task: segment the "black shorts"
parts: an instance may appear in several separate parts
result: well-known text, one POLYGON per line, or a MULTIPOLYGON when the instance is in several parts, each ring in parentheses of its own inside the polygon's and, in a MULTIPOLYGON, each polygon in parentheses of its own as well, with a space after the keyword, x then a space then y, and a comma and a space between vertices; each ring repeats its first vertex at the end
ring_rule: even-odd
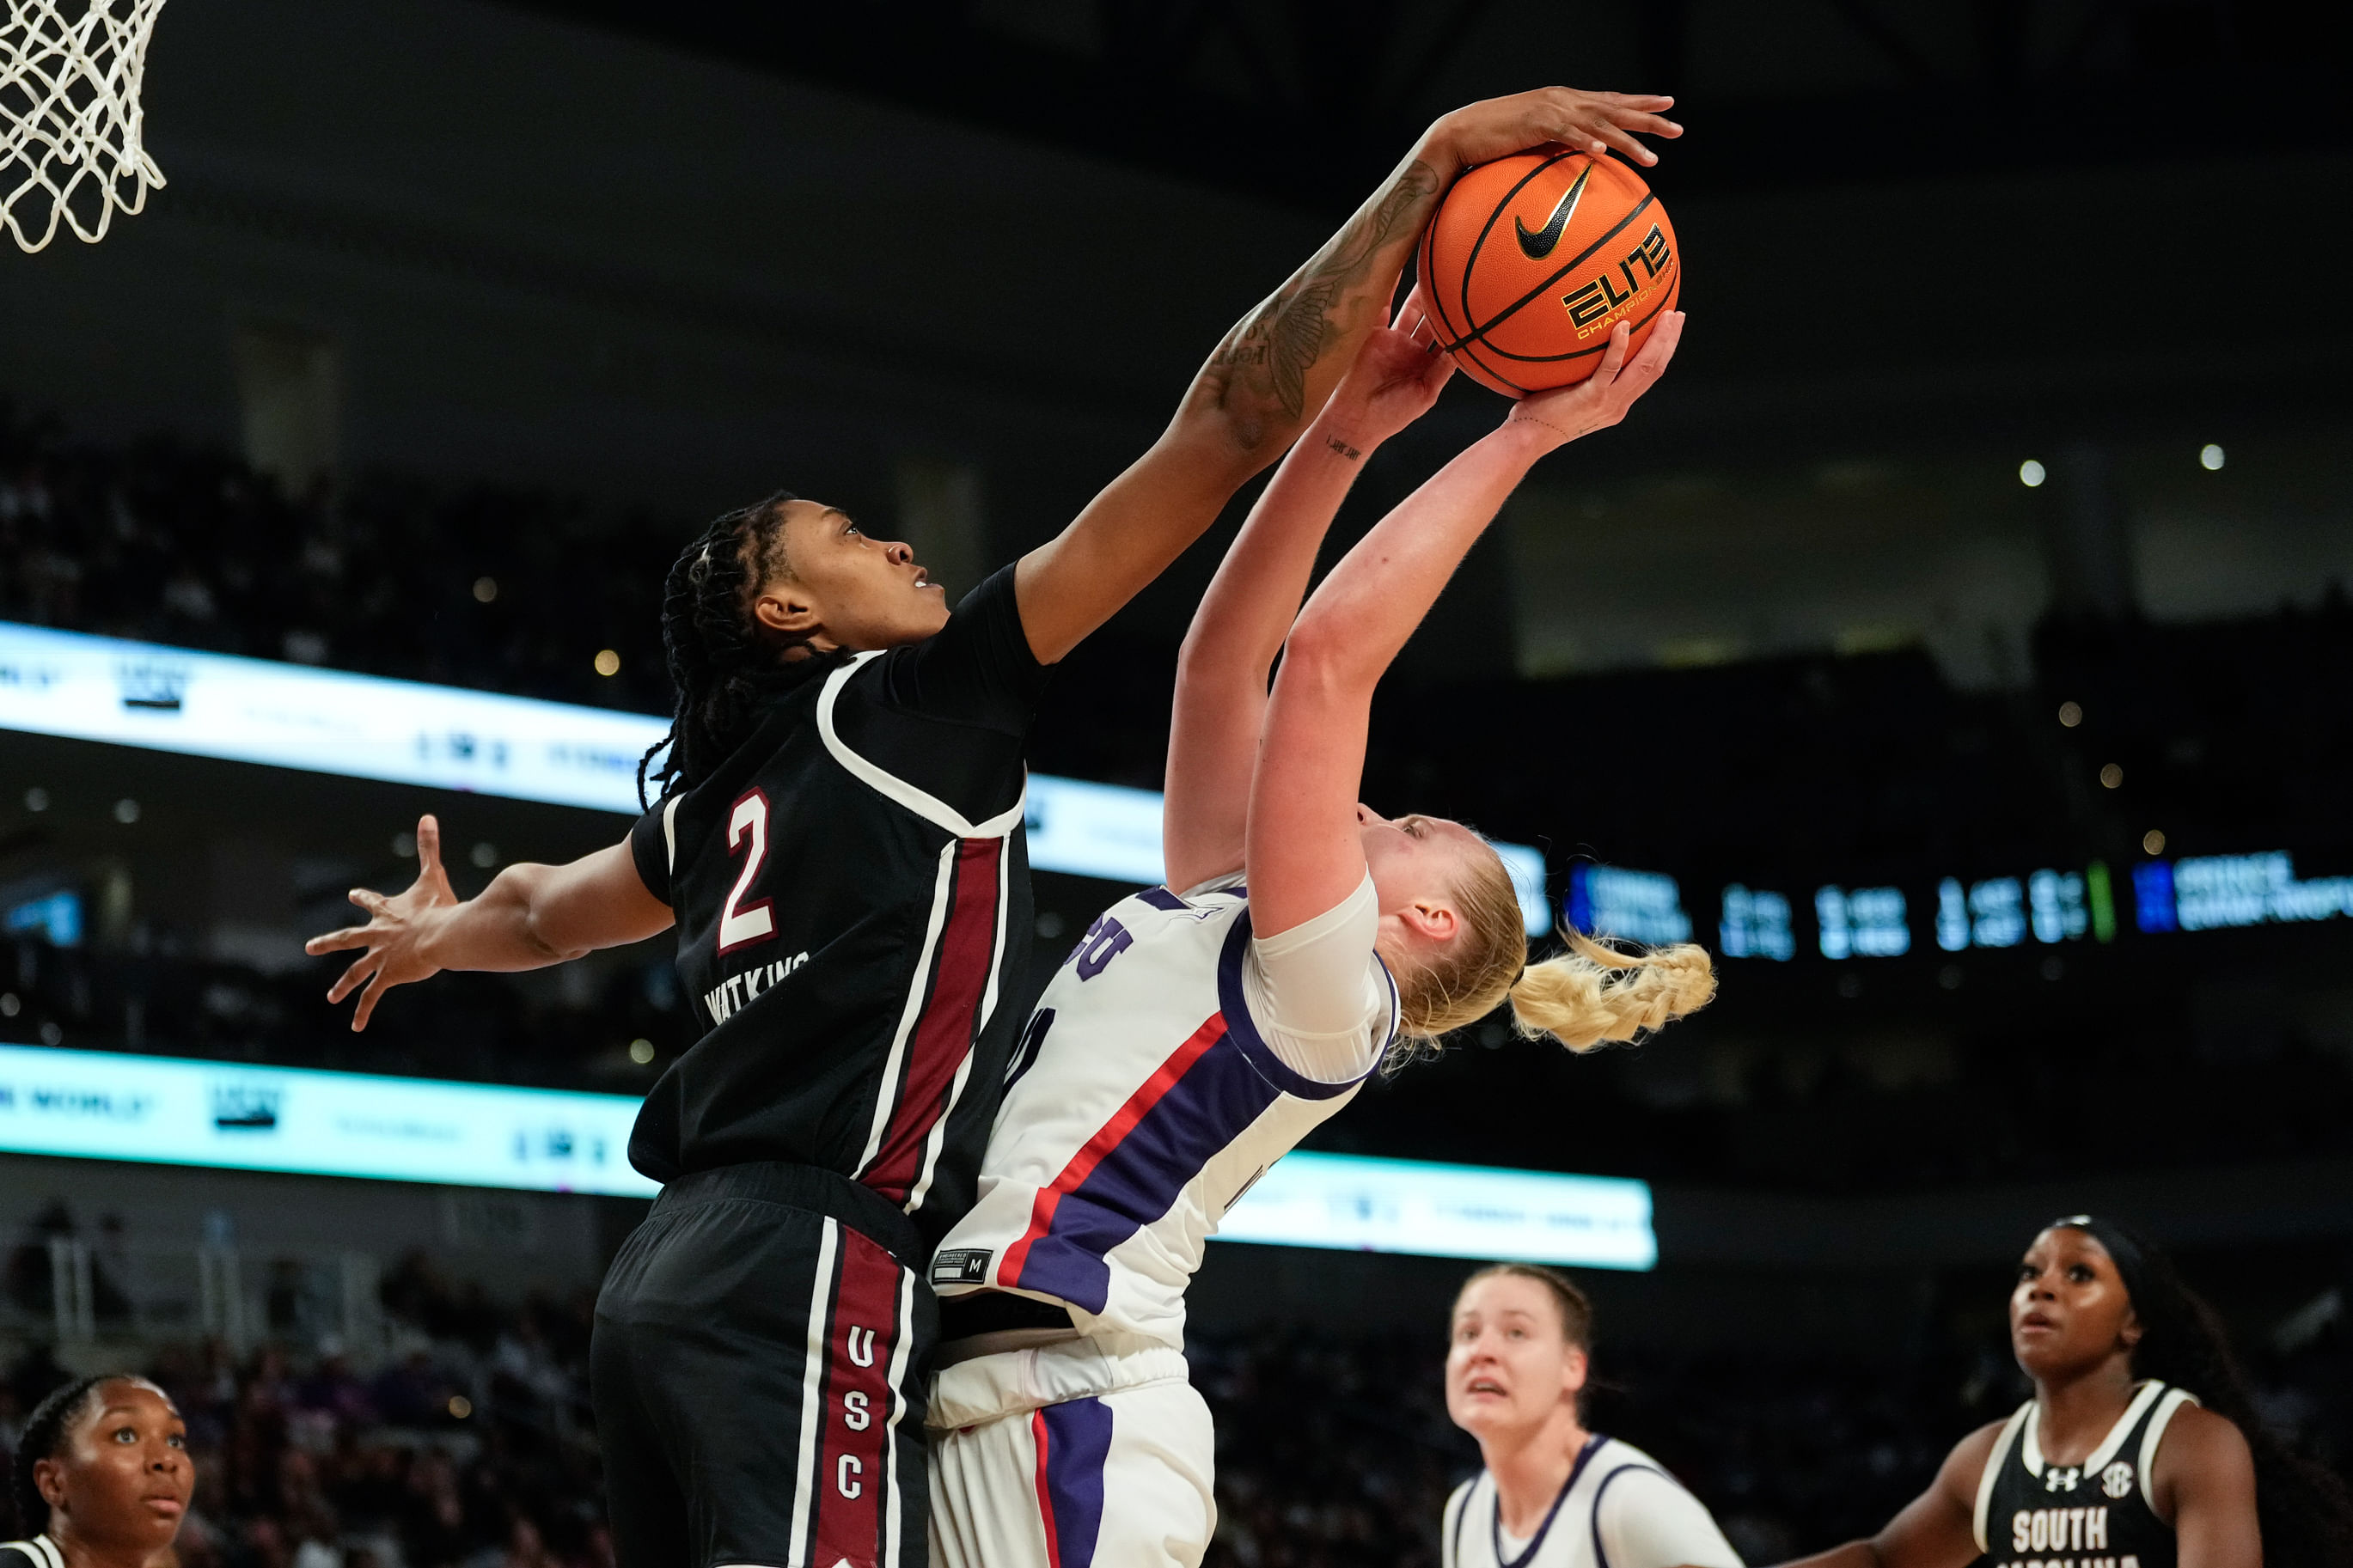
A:
POLYGON ((614 1542, 620 1568, 922 1568, 927 1556, 923 1380, 936 1336, 936 1304, 918 1268, 921 1240, 904 1214, 873 1193, 828 1171, 753 1163, 695 1173, 670 1183, 610 1267, 596 1306, 592 1356, 593 1394, 614 1542))

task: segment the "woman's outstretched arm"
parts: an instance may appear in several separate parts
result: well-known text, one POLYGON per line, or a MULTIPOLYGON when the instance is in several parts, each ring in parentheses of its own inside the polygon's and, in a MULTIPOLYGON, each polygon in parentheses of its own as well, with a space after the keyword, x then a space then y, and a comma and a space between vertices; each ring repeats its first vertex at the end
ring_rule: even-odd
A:
POLYGON ((1572 439, 1616 423, 1667 368, 1683 328, 1680 311, 1662 316, 1641 353, 1627 363, 1628 328, 1615 328, 1602 364, 1587 382, 1517 403, 1503 425, 1454 458, 1358 541, 1319 586, 1292 629, 1270 704, 1252 786, 1247 836, 1254 927, 1262 937, 1276 934, 1333 908, 1355 889, 1365 870, 1356 811, 1373 690, 1472 547, 1537 458, 1572 439))
POLYGON ((1150 449, 1092 500, 1060 536, 1022 557, 1015 578, 1023 625, 1035 657, 1055 663, 1144 587, 1204 531, 1243 483, 1281 455, 1326 398, 1366 334, 1384 322, 1400 270, 1448 184, 1462 169, 1540 142, 1559 142, 1599 153, 1605 143, 1641 164, 1656 162, 1632 133, 1671 138, 1682 132, 1660 116, 1672 100, 1550 88, 1469 105, 1440 118, 1345 226, 1280 288, 1229 331, 1194 378, 1170 424, 1150 449))
POLYGON ((1375 448, 1430 408, 1453 367, 1450 359, 1431 352, 1418 295, 1400 312, 1396 325, 1372 333, 1314 422, 1289 453, 1229 547, 1191 623, 1180 654, 1166 775, 1164 850, 1168 885, 1186 889, 1242 866, 1250 782, 1267 697, 1269 671, 1304 596, 1322 541, 1350 487, 1375 448))
POLYGON ((376 1004, 390 987, 426 979, 444 969, 512 972, 539 968, 654 936, 672 926, 672 911, 643 885, 626 841, 563 866, 516 864, 504 868, 475 900, 458 900, 440 859, 438 821, 429 815, 420 818, 417 837, 420 875, 408 889, 390 897, 364 889, 353 889, 350 900, 371 915, 367 923, 312 937, 305 945, 310 954, 364 949, 327 994, 331 1005, 360 991, 351 1026, 364 1030, 376 1004))

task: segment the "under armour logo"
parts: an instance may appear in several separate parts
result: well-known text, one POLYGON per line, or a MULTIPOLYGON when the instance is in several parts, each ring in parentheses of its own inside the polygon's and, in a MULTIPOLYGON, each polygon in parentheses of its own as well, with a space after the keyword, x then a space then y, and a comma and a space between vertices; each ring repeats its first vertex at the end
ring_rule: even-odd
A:
POLYGON ((2112 1499, 2122 1499, 2132 1491, 2134 1481, 2134 1472, 2131 1465, 2118 1460, 2107 1467, 2101 1474, 2101 1485, 2105 1495, 2112 1499))
POLYGON ((2052 1466, 2047 1470, 2045 1478, 2046 1491, 2054 1492, 2063 1490, 2071 1492, 2076 1489, 2082 1478, 2081 1467, 2065 1467, 2052 1466))

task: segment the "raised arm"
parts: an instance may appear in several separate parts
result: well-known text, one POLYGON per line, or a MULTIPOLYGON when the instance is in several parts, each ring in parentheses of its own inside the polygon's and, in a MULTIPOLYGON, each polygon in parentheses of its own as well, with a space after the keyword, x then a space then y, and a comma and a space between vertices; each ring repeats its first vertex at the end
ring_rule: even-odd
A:
POLYGON ((1467 553, 1536 459, 1571 439, 1616 423, 1664 371, 1679 340, 1683 316, 1669 311, 1631 363, 1626 363, 1627 325, 1615 328, 1601 366, 1586 383, 1518 402, 1502 426, 1462 452, 1375 526, 1325 577, 1292 628, 1267 714, 1250 798, 1247 841, 1254 927, 1261 937, 1278 934, 1334 907, 1351 892, 1366 871, 1356 812, 1373 690, 1467 553))
POLYGON ((426 979, 444 969, 507 972, 535 969, 648 938, 671 927, 673 911, 644 887, 626 841, 563 866, 516 864, 507 868, 473 900, 457 900, 440 859, 438 821, 430 814, 420 819, 417 836, 420 874, 411 887, 395 897, 355 889, 349 898, 371 917, 367 923, 311 938, 305 948, 311 955, 364 948, 328 994, 330 1005, 360 992, 351 1027, 362 1030, 387 988, 426 979))
POLYGON ((1659 116, 1672 100, 1552 88, 1471 105, 1440 118, 1346 225, 1276 291, 1229 331, 1194 378, 1169 426, 1148 451, 1092 501, 1060 536, 1022 557, 1015 579, 1025 630, 1038 659, 1055 663, 1147 584, 1206 529, 1242 484, 1289 447, 1312 412, 1321 407, 1366 335, 1384 320, 1400 270, 1445 186, 1461 169, 1547 140, 1594 149, 1612 146, 1644 163, 1656 160, 1630 133, 1673 137, 1681 130, 1659 116))
POLYGON ((1342 381, 1306 433, 1286 456, 1229 550, 1192 620, 1180 653, 1166 777, 1164 850, 1169 886, 1186 888, 1241 867, 1251 778, 1267 698, 1269 672, 1303 599, 1323 538, 1364 463, 1377 446, 1430 408, 1453 367, 1451 360, 1431 352, 1418 295, 1399 313, 1397 325, 1369 334, 1342 381))

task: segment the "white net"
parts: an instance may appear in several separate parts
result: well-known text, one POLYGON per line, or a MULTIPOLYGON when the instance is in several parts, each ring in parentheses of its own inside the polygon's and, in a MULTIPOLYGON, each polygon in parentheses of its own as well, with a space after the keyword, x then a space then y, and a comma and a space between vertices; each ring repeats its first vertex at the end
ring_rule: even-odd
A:
POLYGON ((142 146, 140 89, 146 48, 162 0, 0 0, 6 6, 5 26, 0 26, 0 219, 23 250, 34 253, 48 244, 62 223, 87 243, 102 239, 116 208, 135 215, 164 177, 142 146))

